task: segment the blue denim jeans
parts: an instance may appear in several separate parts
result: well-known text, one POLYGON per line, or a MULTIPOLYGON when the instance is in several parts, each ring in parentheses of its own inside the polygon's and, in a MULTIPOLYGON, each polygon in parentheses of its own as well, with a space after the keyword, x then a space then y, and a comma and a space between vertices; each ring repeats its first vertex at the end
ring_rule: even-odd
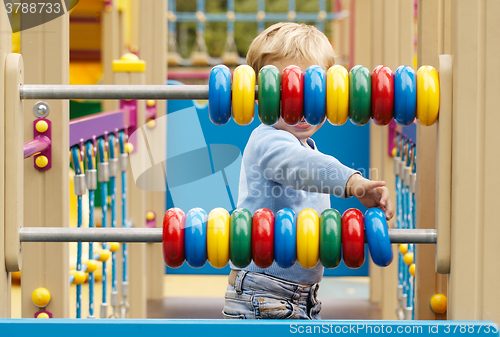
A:
POLYGON ((296 319, 319 320, 320 318, 321 302, 317 300, 317 291, 320 285, 316 284, 310 286, 298 284, 287 281, 263 274, 249 272, 241 269, 238 273, 234 281, 234 285, 228 284, 225 296, 225 303, 223 313, 224 318, 229 319, 296 319))

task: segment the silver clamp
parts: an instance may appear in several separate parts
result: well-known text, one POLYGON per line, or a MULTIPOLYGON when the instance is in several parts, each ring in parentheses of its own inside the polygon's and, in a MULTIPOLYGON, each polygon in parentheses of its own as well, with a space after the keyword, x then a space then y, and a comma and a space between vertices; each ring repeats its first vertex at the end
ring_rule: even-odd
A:
POLYGON ((128 161, 129 163, 128 154, 126 153, 121 153, 119 157, 120 169, 122 172, 127 171, 128 167, 128 161))
POLYGON ((121 318, 126 318, 126 315, 130 308, 130 306, 127 300, 128 294, 128 283, 127 281, 123 281, 121 284, 122 300, 120 303, 121 318))
POLYGON ((405 317, 403 318, 406 320, 412 320, 412 318, 413 308, 411 307, 405 307, 404 310, 405 317))
POLYGON ((417 181, 417 177, 416 173, 410 173, 409 180, 410 180, 409 185, 410 189, 410 193, 414 194, 416 193, 417 181))
POLYGON ((394 157, 394 173, 397 177, 400 173, 400 169, 401 157, 394 157))
POLYGON ((108 317, 107 311, 108 307, 108 303, 101 303, 101 307, 100 318, 104 318, 103 319, 108 317))
POLYGON ((409 176, 411 172, 411 168, 407 166, 405 166, 403 170, 403 178, 404 186, 409 187, 410 180, 409 182, 409 176))
POLYGON ((79 174, 81 175, 75 175, 74 178, 74 194, 77 196, 81 196, 85 195, 86 191, 86 187, 85 176, 84 174, 79 174))
POLYGON ((118 309, 119 305, 118 298, 118 293, 117 291, 113 291, 111 292, 110 301, 112 309, 112 313, 109 318, 118 318, 118 309))
POLYGON ((108 162, 102 162, 98 163, 98 181, 101 183, 108 182, 109 180, 109 166, 108 162))
POLYGON ((110 158, 108 162, 109 164, 109 177, 116 177, 118 172, 118 158, 110 158))
POLYGON ((86 172, 86 181, 88 190, 92 190, 93 191, 97 189, 97 170, 95 169, 88 169, 86 172))

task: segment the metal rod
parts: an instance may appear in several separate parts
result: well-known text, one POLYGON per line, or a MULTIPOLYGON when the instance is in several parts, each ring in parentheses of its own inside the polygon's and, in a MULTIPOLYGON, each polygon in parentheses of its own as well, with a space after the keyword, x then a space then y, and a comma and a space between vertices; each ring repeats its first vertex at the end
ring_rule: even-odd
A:
MULTIPOLYGON (((66 228, 34 227, 24 227, 19 230, 20 242, 130 242, 162 242, 162 228, 66 228)), ((392 243, 405 243, 434 244, 437 240, 437 231, 434 229, 389 229, 389 236, 392 243)))

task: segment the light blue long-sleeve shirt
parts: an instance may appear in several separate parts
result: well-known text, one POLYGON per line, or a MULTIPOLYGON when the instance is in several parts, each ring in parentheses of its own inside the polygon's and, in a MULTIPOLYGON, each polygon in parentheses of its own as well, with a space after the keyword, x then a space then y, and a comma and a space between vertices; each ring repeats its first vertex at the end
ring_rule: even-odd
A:
MULTIPOLYGON (((247 209, 252 213, 261 208, 268 208, 275 214, 282 208, 291 208, 297 215, 302 209, 311 208, 317 211, 319 215, 326 209, 330 208, 330 193, 340 197, 345 197, 345 187, 348 180, 356 171, 343 165, 334 157, 320 153, 311 138, 306 141, 312 148, 307 147, 291 133, 262 124, 253 131, 244 151, 240 176, 238 207, 247 209)), ((281 268, 274 262, 270 267, 265 269, 259 268, 252 262, 245 270, 262 273, 297 283, 306 284, 318 283, 322 277, 324 268, 320 261, 314 268, 305 269, 297 262, 290 268, 281 268)), ((232 270, 238 268, 231 264, 232 270)))

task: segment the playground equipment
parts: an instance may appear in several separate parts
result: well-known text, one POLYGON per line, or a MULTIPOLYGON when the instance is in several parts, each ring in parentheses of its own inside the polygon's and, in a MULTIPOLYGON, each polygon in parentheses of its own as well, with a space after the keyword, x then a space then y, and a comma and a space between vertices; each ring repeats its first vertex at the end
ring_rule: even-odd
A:
POLYGON ((202 0, 197 1, 196 12, 180 12, 176 10, 176 0, 169 0, 168 11, 167 15, 169 32, 168 37, 168 64, 171 66, 213 66, 222 63, 228 65, 237 65, 246 63, 245 58, 239 56, 234 38, 234 28, 235 22, 257 22, 257 27, 258 33, 262 32, 265 28, 265 23, 270 22, 292 21, 297 22, 315 22, 318 29, 324 32, 325 22, 331 21, 343 18, 348 15, 345 11, 335 13, 326 11, 326 0, 319 0, 319 11, 316 13, 308 13, 296 12, 296 0, 288 0, 288 12, 282 13, 271 13, 265 11, 266 0, 259 0, 257 3, 257 12, 253 13, 243 13, 235 12, 235 0, 231 0, 227 1, 227 13, 207 13, 205 8, 206 2, 202 0), (227 35, 223 53, 220 58, 211 57, 208 52, 205 40, 205 22, 227 22, 227 35), (189 59, 183 59, 178 51, 177 34, 177 22, 196 22, 196 36, 194 48, 189 59))

